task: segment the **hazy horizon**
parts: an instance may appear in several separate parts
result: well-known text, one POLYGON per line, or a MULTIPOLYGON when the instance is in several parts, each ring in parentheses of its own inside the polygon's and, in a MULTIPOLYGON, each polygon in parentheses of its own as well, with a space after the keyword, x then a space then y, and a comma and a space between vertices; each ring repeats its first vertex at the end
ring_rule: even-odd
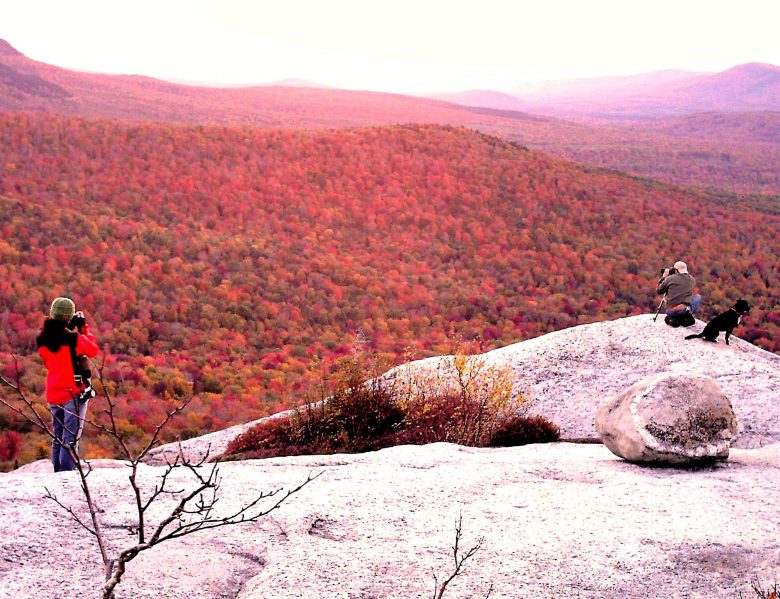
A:
POLYGON ((84 0, 62 3, 49 0, 33 0, 3 7, 0 36, 29 58, 74 70, 115 74, 135 74, 195 85, 224 86, 264 85, 293 78, 332 87, 412 94, 443 93, 480 89, 509 92, 527 85, 568 80, 635 75, 664 71, 717 72, 752 61, 780 65, 780 37, 776 33, 780 4, 766 0, 754 0, 743 6, 716 0, 702 10, 700 2, 663 0, 651 4, 629 0, 603 0, 592 6, 566 0, 553 0, 543 6, 528 1, 494 0, 479 3, 473 0, 398 0, 392 7, 349 0, 336 0, 326 5, 304 0, 285 3, 196 0, 175 0, 157 5, 148 0, 119 6, 84 0))

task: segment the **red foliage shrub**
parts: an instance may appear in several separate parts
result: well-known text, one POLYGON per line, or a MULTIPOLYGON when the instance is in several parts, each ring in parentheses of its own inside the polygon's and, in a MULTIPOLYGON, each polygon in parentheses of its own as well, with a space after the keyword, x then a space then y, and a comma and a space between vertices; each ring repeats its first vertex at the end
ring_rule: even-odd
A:
POLYGON ((243 458, 268 457, 285 455, 355 453, 374 450, 393 445, 392 439, 394 434, 402 424, 404 417, 403 412, 394 400, 391 390, 374 379, 364 383, 369 368, 362 357, 352 357, 341 360, 342 369, 331 395, 315 403, 309 403, 285 415, 269 419, 246 431, 229 444, 226 454, 231 455, 241 454, 243 458))
POLYGON ((407 444, 421 445, 436 442, 449 442, 475 446, 506 446, 555 441, 560 437, 558 427, 542 417, 512 416, 502 422, 494 434, 486 424, 483 434, 474 434, 474 415, 479 412, 481 418, 488 419, 496 415, 484 413, 485 403, 456 392, 427 395, 423 401, 404 402, 404 409, 396 400, 393 387, 374 380, 361 384, 362 365, 353 360, 348 360, 346 378, 329 398, 299 408, 283 416, 270 418, 247 430, 229 444, 225 455, 244 459, 313 454, 354 453, 407 444))
POLYGON ((21 435, 15 431, 8 431, 1 435, 0 436, 0 461, 12 461, 17 457, 21 444, 21 435))
MULTIPOLYGON (((231 441, 226 450, 226 455, 241 455, 254 458, 271 457, 283 455, 297 455, 305 453, 304 451, 296 452, 296 448, 300 448, 300 441, 295 437, 290 415, 272 417, 250 428, 231 441)), ((312 448, 306 447, 306 454, 312 448)))
POLYGON ((535 443, 556 442, 560 437, 560 431, 558 426, 541 416, 532 416, 518 415, 503 422, 491 440, 491 446, 498 447, 514 446, 535 443))

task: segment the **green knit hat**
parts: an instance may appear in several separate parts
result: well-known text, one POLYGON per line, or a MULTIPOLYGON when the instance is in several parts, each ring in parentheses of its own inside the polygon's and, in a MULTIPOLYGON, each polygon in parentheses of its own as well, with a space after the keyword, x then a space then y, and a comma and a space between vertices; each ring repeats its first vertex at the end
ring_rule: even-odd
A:
POLYGON ((75 313, 75 304, 71 299, 64 297, 58 297, 52 302, 50 310, 50 318, 62 320, 69 322, 73 317, 75 313))

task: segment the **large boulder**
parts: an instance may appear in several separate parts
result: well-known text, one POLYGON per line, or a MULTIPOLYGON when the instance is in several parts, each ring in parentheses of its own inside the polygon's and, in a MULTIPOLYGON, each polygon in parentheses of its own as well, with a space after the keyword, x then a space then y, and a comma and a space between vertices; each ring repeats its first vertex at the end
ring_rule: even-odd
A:
POLYGON ((731 440, 737 429, 737 421, 730 400, 710 377, 691 374, 665 373, 643 379, 599 407, 596 418, 596 429, 603 443, 615 454, 629 461, 665 464, 689 464, 728 457, 731 440))

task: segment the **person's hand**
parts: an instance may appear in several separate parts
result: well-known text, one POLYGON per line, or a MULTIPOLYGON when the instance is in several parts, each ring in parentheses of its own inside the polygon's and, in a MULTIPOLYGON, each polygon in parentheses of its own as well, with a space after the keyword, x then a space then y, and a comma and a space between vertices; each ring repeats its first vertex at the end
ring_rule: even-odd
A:
POLYGON ((74 329, 78 329, 80 333, 80 330, 86 325, 86 320, 83 311, 77 311, 69 323, 69 328, 74 329))

